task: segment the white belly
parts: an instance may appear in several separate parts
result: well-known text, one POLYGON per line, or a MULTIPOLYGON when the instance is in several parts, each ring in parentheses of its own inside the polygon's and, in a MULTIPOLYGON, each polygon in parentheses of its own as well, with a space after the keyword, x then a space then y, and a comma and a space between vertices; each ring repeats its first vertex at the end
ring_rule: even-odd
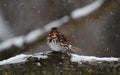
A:
POLYGON ((52 40, 50 44, 49 42, 49 46, 52 50, 57 51, 64 51, 65 50, 63 46, 61 46, 59 42, 56 43, 54 39, 53 42, 52 40))

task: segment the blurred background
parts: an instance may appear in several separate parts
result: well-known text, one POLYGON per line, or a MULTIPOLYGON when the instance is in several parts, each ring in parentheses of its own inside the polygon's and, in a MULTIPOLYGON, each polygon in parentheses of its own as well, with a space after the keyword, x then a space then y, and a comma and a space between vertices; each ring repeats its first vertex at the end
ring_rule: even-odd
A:
POLYGON ((51 50, 46 43, 46 37, 49 30, 52 26, 54 26, 58 27, 61 32, 65 34, 74 45, 82 49, 82 51, 77 54, 84 55, 89 55, 103 57, 120 57, 120 1, 118 0, 0 0, 0 60, 8 58, 12 56, 14 56, 21 53, 31 54, 41 52, 49 51, 51 50))

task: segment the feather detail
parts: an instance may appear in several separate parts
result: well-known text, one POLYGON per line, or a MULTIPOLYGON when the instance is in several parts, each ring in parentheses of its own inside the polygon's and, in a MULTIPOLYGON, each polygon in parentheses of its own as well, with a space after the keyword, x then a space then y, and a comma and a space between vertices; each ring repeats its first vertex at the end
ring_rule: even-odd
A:
POLYGON ((76 53, 80 52, 81 50, 81 49, 72 45, 69 45, 70 50, 76 53))

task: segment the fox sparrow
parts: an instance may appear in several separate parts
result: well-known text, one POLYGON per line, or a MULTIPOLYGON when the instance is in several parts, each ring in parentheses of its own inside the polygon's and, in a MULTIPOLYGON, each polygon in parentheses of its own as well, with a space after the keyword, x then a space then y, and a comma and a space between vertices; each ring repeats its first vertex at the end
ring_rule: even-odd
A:
POLYGON ((70 50, 74 52, 79 52, 82 50, 72 45, 72 44, 61 32, 60 33, 56 27, 53 27, 47 37, 47 42, 50 48, 55 51, 63 51, 70 50))

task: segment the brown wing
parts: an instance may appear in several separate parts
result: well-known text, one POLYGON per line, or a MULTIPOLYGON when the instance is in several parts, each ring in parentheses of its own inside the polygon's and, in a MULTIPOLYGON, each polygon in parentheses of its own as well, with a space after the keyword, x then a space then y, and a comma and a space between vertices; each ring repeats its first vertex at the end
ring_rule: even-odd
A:
POLYGON ((67 44, 67 45, 71 51, 75 52, 76 53, 81 51, 81 49, 72 45, 72 43, 61 33, 59 33, 60 38, 64 40, 62 41, 66 42, 64 43, 67 44))
POLYGON ((59 36, 58 34, 59 38, 60 39, 62 40, 60 41, 68 45, 71 44, 72 44, 62 33, 58 32, 59 36))

